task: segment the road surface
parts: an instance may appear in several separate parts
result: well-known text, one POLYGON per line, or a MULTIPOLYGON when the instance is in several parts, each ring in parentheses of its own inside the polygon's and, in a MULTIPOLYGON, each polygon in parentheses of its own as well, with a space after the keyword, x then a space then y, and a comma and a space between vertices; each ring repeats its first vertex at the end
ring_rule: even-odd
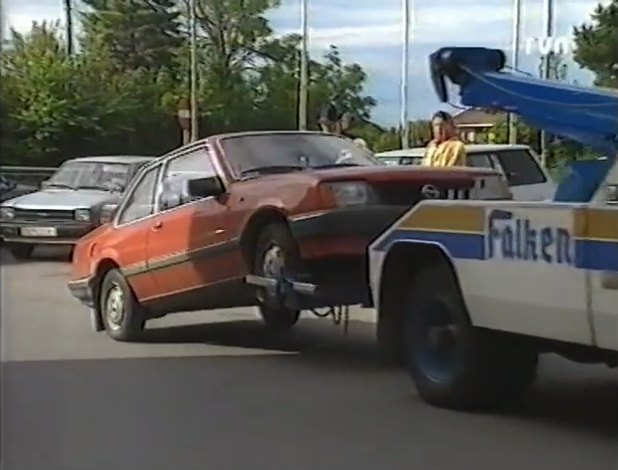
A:
POLYGON ((551 356, 542 360, 541 379, 521 410, 507 414, 462 414, 430 408, 418 400, 405 373, 376 366, 371 324, 365 322, 367 312, 356 312, 348 335, 324 320, 304 319, 292 334, 277 336, 264 331, 252 310, 184 314, 151 323, 147 343, 122 345, 90 331, 86 311, 70 297, 65 287, 67 264, 54 257, 58 252, 42 252, 38 258, 24 264, 2 256, 2 454, 4 470, 173 470, 257 470, 373 470, 520 469, 529 468, 572 470, 618 470, 618 372, 601 367, 575 365, 551 356))

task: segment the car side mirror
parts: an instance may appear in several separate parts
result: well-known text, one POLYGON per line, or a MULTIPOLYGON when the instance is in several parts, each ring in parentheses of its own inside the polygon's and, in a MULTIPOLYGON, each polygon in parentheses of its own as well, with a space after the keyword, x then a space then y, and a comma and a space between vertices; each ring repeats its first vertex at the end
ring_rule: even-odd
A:
POLYGON ((39 184, 40 189, 44 189, 49 186, 49 180, 44 180, 39 184))
POLYGON ((216 197, 220 196, 226 192, 223 182, 219 176, 213 176, 211 177, 191 179, 187 181, 187 189, 188 195, 192 198, 198 199, 210 197, 216 197))
POLYGON ((111 221, 114 217, 116 213, 118 208, 118 204, 114 203, 109 203, 102 206, 100 214, 99 221, 101 225, 105 224, 111 221))
POLYGON ((607 190, 607 202, 611 204, 618 204, 618 184, 613 184, 615 185, 608 185, 607 190))

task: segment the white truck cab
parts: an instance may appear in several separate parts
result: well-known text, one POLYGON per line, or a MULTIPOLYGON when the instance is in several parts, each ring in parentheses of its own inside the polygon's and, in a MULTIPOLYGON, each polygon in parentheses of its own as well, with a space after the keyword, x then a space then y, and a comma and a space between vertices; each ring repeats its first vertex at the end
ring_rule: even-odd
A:
POLYGON ((413 207, 369 246, 369 276, 374 304, 378 312, 378 343, 386 356, 404 361, 421 398, 434 405, 451 408, 466 408, 503 403, 520 397, 535 380, 539 354, 553 352, 581 363, 604 363, 613 368, 618 365, 618 162, 618 94, 526 77, 505 71, 506 55, 497 49, 446 47, 430 55, 430 71, 435 90, 442 102, 450 102, 447 80, 458 87, 462 105, 498 109, 511 112, 546 130, 578 141, 611 156, 606 160, 575 164, 550 201, 449 201, 425 200, 413 207))
POLYGON ((386 353, 393 355, 405 353, 410 371, 423 398, 437 405, 453 407, 466 406, 480 399, 487 401, 501 396, 492 385, 498 386, 502 392, 516 395, 533 382, 539 352, 554 352, 579 362, 603 362, 615 367, 618 358, 618 165, 616 163, 590 203, 525 202, 521 201, 423 201, 413 208, 376 240, 369 248, 369 271, 372 295, 378 311, 378 337, 386 353))

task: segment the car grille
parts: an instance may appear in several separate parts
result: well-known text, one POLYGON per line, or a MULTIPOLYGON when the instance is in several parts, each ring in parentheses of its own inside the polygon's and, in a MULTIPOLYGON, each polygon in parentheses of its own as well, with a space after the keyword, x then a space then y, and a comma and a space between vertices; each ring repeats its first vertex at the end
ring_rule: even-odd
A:
POLYGON ((406 184, 392 184, 375 185, 374 189, 377 194, 378 200, 380 204, 391 205, 413 205, 425 199, 443 199, 464 200, 471 199, 471 188, 453 188, 441 187, 434 185, 430 188, 426 187, 430 185, 421 186, 406 184), (429 188, 431 192, 426 192, 429 188))
POLYGON ((74 211, 70 210, 37 210, 15 209, 15 220, 18 221, 34 222, 39 221, 61 221, 74 220, 74 211))

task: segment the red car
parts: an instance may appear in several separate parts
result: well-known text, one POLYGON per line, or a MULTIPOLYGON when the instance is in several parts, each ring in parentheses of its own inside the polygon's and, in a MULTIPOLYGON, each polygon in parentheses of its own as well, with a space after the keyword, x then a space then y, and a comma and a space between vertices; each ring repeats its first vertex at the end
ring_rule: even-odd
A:
POLYGON ((259 305, 266 325, 283 329, 296 324, 300 309, 332 305, 370 304, 365 266, 367 245, 415 203, 425 198, 472 198, 477 190, 499 198, 509 197, 508 186, 495 171, 477 169, 434 169, 414 167, 393 168, 380 164, 371 153, 345 138, 316 132, 250 132, 214 136, 179 149, 145 166, 130 186, 111 221, 80 239, 75 248, 69 287, 73 295, 91 308, 95 327, 118 340, 136 340, 148 319, 174 312, 259 305), (282 276, 320 286, 319 294, 298 305, 283 304, 271 290, 246 284, 248 273, 267 278, 282 276))

